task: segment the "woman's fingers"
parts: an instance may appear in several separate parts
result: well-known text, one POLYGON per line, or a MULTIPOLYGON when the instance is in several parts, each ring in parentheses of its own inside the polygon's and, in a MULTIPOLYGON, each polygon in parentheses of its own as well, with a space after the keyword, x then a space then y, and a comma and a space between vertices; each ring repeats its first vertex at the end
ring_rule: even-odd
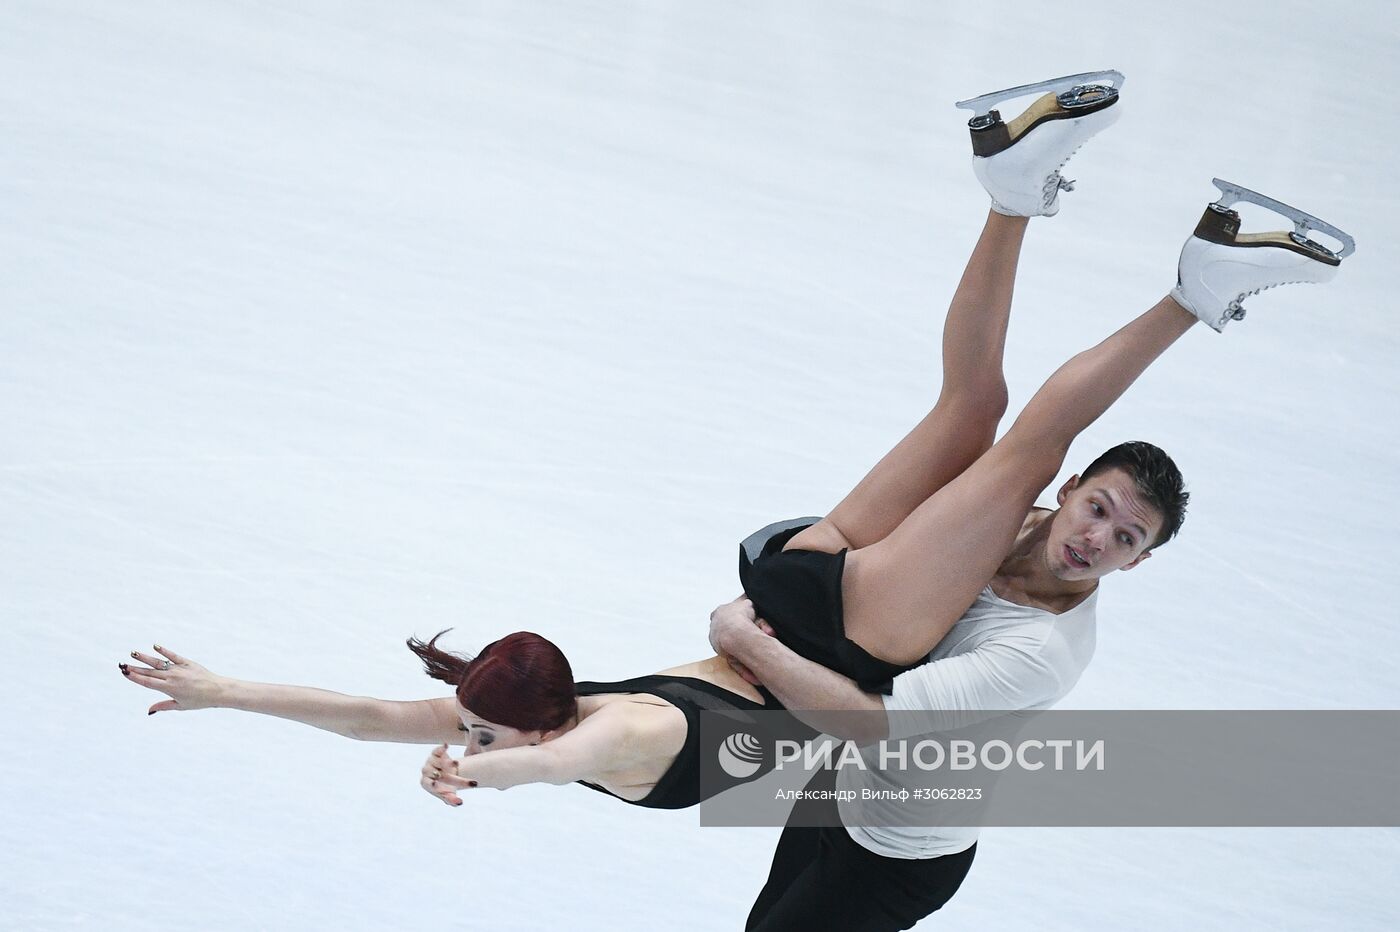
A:
POLYGON ((134 667, 124 664, 119 665, 126 677, 131 681, 148 688, 165 691, 167 686, 166 680, 158 675, 157 671, 152 671, 148 668, 134 667))
POLYGON ((454 778, 457 776, 457 762, 451 758, 441 759, 433 757, 426 762, 422 770, 422 775, 426 778, 434 780, 445 779, 450 776, 454 778))
POLYGON ((444 787, 429 787, 429 792, 444 803, 453 806, 460 806, 463 802, 454 791, 444 787))
POLYGON ((452 788, 435 779, 429 772, 425 772, 420 780, 420 787, 448 805, 459 806, 462 802, 452 788))
POLYGON ((437 783, 427 788, 433 795, 448 805, 457 806, 461 805, 462 801, 455 791, 451 788, 440 783, 437 783))
POLYGON ((421 769, 421 777, 426 783, 430 783, 449 770, 449 764, 445 761, 437 756, 435 751, 435 754, 427 759, 421 769))
POLYGON ((152 715, 160 711, 180 710, 180 706, 176 700, 167 700, 154 704, 148 711, 148 715, 152 715))
POLYGON ((188 660, 165 648, 157 644, 152 647, 164 657, 174 664, 185 664, 190 662, 188 660))
POLYGON ((155 673, 160 674, 164 672, 167 668, 165 665, 169 662, 162 658, 150 655, 137 651, 131 651, 130 657, 148 665, 155 673))
POLYGON ((425 774, 420 779, 420 786, 428 793, 440 799, 442 798, 442 793, 435 784, 433 780, 430 776, 425 774))
POLYGON ((478 784, 476 780, 467 779, 445 771, 435 778, 437 783, 453 787, 465 789, 470 788, 476 788, 478 784))
POLYGON ((463 804, 455 792, 455 788, 467 788, 476 786, 476 781, 464 780, 456 775, 458 762, 447 754, 446 744, 436 747, 425 763, 422 769, 420 783, 424 789, 447 804, 455 806, 463 804))
POLYGON ((424 763, 423 773, 435 775, 446 771, 455 772, 457 762, 447 754, 446 745, 437 746, 424 763))

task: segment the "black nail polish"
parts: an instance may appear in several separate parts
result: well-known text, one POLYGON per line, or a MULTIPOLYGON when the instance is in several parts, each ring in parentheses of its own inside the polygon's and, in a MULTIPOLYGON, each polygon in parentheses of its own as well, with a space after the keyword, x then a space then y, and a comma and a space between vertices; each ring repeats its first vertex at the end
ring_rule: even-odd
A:
POLYGON ((123 663, 119 663, 119 668, 123 675, 129 676, 130 671, 127 664, 123 663))
POLYGON ((478 785, 477 781, 473 780, 468 780, 467 783, 470 788, 476 788, 478 785))
POLYGON ((152 711, 148 711, 148 716, 156 714, 154 710, 150 710, 152 711))

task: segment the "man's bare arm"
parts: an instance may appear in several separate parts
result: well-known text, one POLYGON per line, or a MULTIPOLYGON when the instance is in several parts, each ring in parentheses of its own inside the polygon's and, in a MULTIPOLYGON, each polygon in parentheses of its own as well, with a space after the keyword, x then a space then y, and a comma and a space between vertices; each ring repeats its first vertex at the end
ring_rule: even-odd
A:
POLYGON ((711 615, 710 641, 717 653, 747 668, 791 712, 805 723, 835 737, 855 740, 863 746, 886 738, 888 728, 883 702, 879 696, 864 691, 851 679, 796 654, 769 633, 772 629, 756 617, 751 601, 744 597, 716 608, 711 615))

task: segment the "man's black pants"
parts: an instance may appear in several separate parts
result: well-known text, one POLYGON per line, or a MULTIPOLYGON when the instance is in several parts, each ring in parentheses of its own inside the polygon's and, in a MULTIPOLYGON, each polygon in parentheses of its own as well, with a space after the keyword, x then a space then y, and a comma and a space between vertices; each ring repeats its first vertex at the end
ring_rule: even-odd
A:
MULTIPOLYGON (((857 844, 840 824, 835 799, 802 799, 797 803, 777 846, 768 878, 749 915, 745 932, 809 932, 814 929, 830 929, 845 932, 882 932, 908 929, 921 919, 943 906, 956 892, 970 868, 977 845, 956 854, 919 861, 880 856, 857 844), (804 827, 819 823, 828 827, 804 827)), ((819 773, 808 785, 806 790, 829 791, 835 787, 835 770, 819 773)))

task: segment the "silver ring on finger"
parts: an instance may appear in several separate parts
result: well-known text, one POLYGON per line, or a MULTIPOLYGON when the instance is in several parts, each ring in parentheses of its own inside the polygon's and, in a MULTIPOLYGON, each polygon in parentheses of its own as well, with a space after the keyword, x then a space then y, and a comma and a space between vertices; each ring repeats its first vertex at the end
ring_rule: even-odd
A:
POLYGON ((165 671, 170 670, 173 665, 171 661, 167 659, 162 662, 160 668, 165 671))

